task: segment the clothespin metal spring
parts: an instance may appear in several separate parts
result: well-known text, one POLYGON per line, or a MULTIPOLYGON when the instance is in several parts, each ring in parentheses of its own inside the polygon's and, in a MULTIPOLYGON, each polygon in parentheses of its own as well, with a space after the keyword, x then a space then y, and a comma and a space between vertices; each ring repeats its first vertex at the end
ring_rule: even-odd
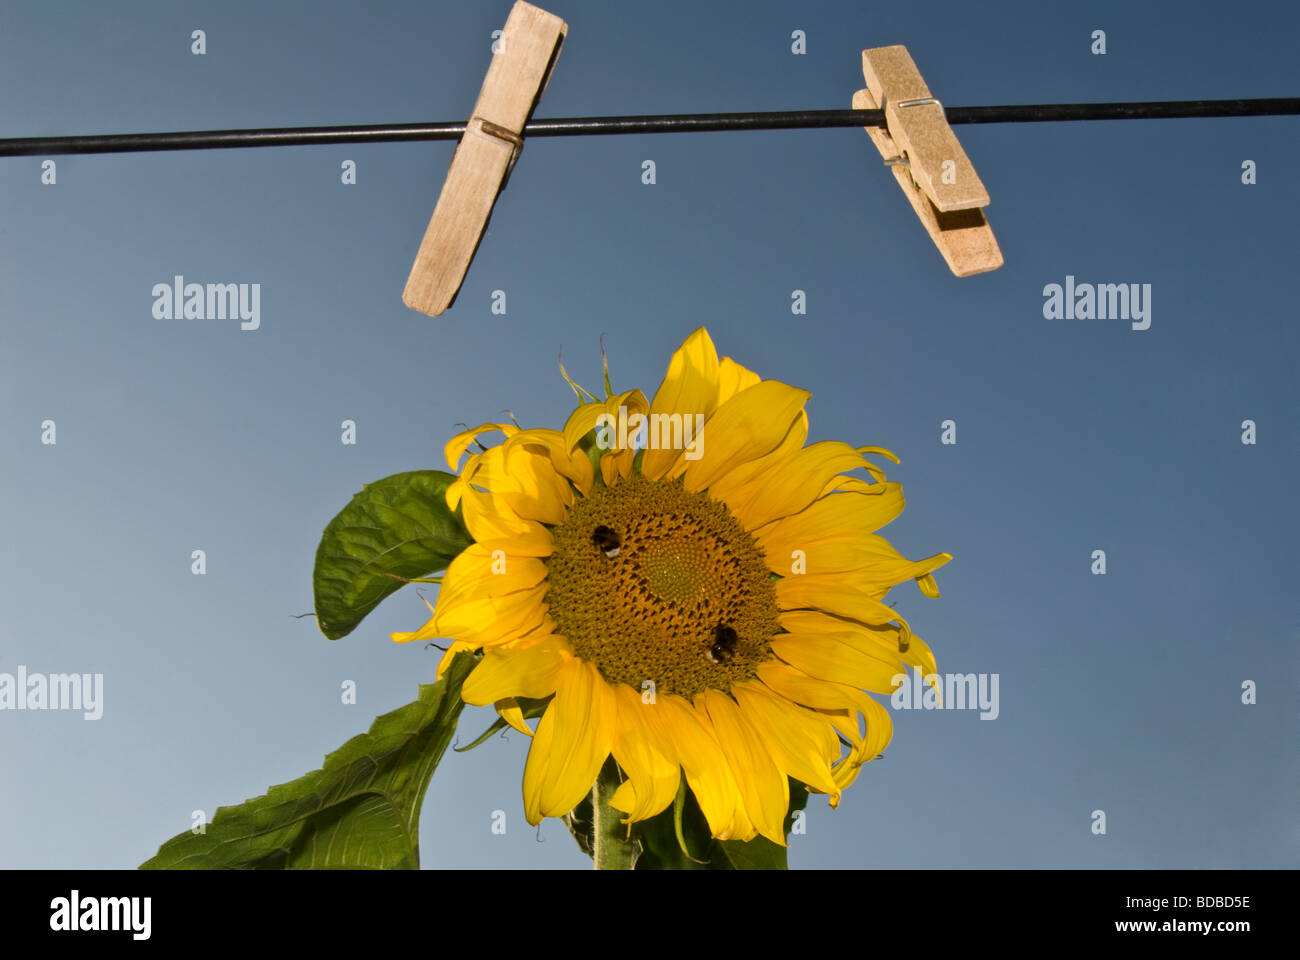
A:
MULTIPOLYGON (((908 107, 933 104, 939 106, 941 112, 946 117, 942 103, 937 98, 931 97, 924 97, 905 100, 898 102, 896 106, 901 109, 908 107)), ((900 155, 883 160, 885 166, 904 166, 908 168, 910 173, 910 161, 905 150, 900 155)), ((922 189, 913 177, 912 181, 914 188, 918 190, 922 189)))
POLYGON ((477 116, 470 119, 468 128, 472 129, 476 126, 482 133, 496 138, 510 144, 512 148, 505 174, 500 189, 504 190, 509 181, 510 175, 514 168, 523 147, 523 138, 506 128, 477 116))

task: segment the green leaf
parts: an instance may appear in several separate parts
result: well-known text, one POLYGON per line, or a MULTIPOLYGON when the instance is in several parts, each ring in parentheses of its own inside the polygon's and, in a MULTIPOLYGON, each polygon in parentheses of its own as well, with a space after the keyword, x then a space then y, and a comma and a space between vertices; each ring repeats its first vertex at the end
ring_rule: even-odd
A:
POLYGON ((141 869, 235 869, 418 868, 418 820, 427 786, 453 734, 463 704, 459 693, 462 683, 477 661, 473 654, 458 653, 439 682, 420 686, 419 700, 375 719, 369 733, 356 736, 325 758, 323 767, 291 782, 271 787, 267 794, 232 807, 219 807, 204 833, 183 832, 162 845, 155 856, 141 865, 141 869))
POLYGON ((332 641, 350 633, 383 599, 404 585, 405 580, 422 577, 443 569, 472 542, 457 511, 453 513, 446 505, 445 490, 457 477, 441 471, 425 470, 397 474, 366 485, 326 527, 317 550, 313 575, 314 604, 319 628, 332 641))

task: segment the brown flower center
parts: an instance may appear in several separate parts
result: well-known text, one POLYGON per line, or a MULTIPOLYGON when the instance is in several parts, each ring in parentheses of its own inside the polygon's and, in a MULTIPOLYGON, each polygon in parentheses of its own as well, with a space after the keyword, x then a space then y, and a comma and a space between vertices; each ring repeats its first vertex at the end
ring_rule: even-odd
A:
POLYGON ((651 481, 637 474, 576 500, 564 522, 552 530, 556 549, 547 561, 549 589, 545 599, 560 634, 569 641, 577 655, 596 664, 607 681, 644 690, 643 681, 652 680, 657 694, 675 693, 690 699, 707 687, 723 690, 752 676, 757 665, 771 657, 768 639, 778 631, 778 610, 773 582, 758 544, 722 504, 702 493, 688 493, 679 481, 651 481))

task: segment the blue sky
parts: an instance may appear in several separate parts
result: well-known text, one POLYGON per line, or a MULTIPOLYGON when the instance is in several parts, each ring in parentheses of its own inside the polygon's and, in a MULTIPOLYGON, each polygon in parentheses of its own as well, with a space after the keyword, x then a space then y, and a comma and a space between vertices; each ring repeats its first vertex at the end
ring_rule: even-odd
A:
MULTIPOLYGON (((835 813, 816 797, 789 857, 793 867, 1260 867, 1296 865, 1297 673, 1295 238, 1297 117, 965 126, 956 131, 993 199, 988 212, 1007 266, 972 279, 952 277, 861 129, 552 139, 527 144, 453 309, 438 319, 408 311, 400 294, 453 151, 450 142, 58 157, 56 184, 41 184, 41 158, 0 158, 0 451, 6 494, 0 501, 0 671, 103 673, 104 715, 0 711, 0 867, 132 867, 206 811, 296 777, 430 679, 437 652, 387 639, 424 623, 425 607, 412 589, 391 597, 349 638, 327 642, 309 619, 311 562, 322 527, 365 482, 403 470, 440 467, 447 436, 512 409, 526 425, 558 426, 573 402, 555 360, 594 387, 603 332, 616 389, 657 387, 672 349, 696 326, 762 376, 810 388, 812 436, 892 448, 909 507, 885 533, 909 557, 952 552, 936 602, 907 585, 891 595, 948 672, 999 675, 998 719, 967 711, 898 711, 886 759, 869 765, 835 813), (261 283, 261 322, 154 319, 152 287, 180 274, 195 282, 261 283), (1118 320, 1044 319, 1044 285, 1077 282, 1152 284, 1150 330, 1118 320), (357 444, 340 444, 342 420, 357 422, 357 444), (790 314, 794 289, 807 292, 807 315, 790 314), (357 682, 358 704, 340 703, 342 681, 357 682), (340 164, 356 161, 357 184, 340 184, 340 164), (206 551, 207 574, 190 574, 194 549, 206 551), (1256 161, 1257 184, 1241 183, 1242 161, 1256 161), (44 420, 56 421, 57 444, 40 443, 44 420), (506 315, 489 312, 496 289, 507 292, 506 315), (656 184, 641 183, 643 160, 656 161, 656 184), (1096 549, 1106 550, 1107 574, 1090 572, 1096 549), (957 444, 939 442, 947 419, 957 423, 957 444), (1093 835, 1093 810, 1106 811, 1106 835, 1093 835), (1243 681, 1257 684, 1257 703, 1241 703, 1243 681)), ((934 94, 949 105, 1296 95, 1297 6, 1269 3, 1234 16, 1211 4, 604 3, 565 0, 569 36, 537 116, 849 107, 865 47, 906 43, 934 94), (1107 31, 1107 55, 1090 53, 1094 29, 1107 31), (806 31, 807 54, 790 53, 793 30, 806 31)), ((0 2, 0 121, 7 136, 459 119, 472 107, 508 3, 26 3, 0 2), (207 54, 190 54, 191 30, 206 30, 207 54)), ((420 841, 424 866, 586 867, 560 822, 525 825, 519 788, 526 743, 517 734, 445 760, 427 797, 420 841), (507 834, 490 832, 495 809, 507 811, 507 834)), ((485 710, 466 711, 462 743, 491 722, 485 710)))

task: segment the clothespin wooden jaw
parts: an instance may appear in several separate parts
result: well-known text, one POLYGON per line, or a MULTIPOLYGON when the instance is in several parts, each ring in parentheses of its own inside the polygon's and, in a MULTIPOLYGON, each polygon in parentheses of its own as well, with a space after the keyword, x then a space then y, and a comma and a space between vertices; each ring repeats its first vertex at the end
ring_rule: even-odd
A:
POLYGON ((522 132, 546 86, 567 32, 567 23, 552 14, 521 0, 512 7, 465 132, 456 150, 403 293, 403 301, 408 307, 436 317, 452 305, 483 235, 499 192, 505 187, 523 146, 522 132))
POLYGON ((863 71, 868 87, 853 94, 854 109, 884 109, 887 129, 876 127, 865 128, 952 271, 959 277, 997 269, 1004 261, 982 209, 989 204, 988 194, 946 119, 940 102, 933 97, 904 45, 863 50, 863 71))

